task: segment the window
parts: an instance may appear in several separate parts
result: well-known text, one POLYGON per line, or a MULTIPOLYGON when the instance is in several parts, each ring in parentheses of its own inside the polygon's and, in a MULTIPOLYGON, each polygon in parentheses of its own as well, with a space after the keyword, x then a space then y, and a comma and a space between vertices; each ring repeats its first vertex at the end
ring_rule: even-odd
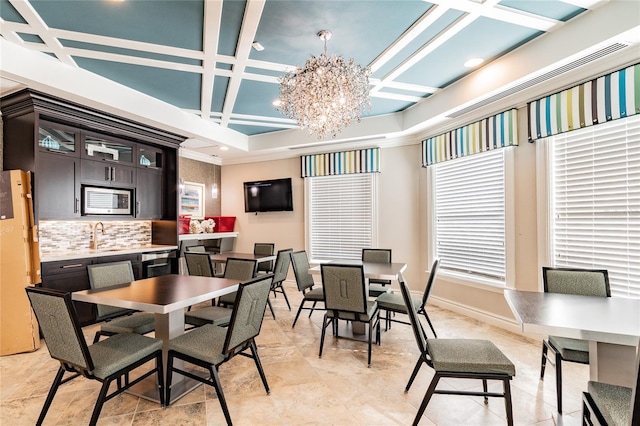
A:
POLYGON ((624 297, 640 298, 640 114, 632 117, 558 135, 548 139, 551 177, 549 185, 550 225, 550 242, 549 246, 552 265, 556 267, 598 268, 608 269, 612 295, 624 297))
POLYGON ((507 270, 508 261, 507 242, 511 234, 507 232, 507 223, 513 223, 509 219, 512 210, 507 201, 507 194, 511 187, 508 176, 512 173, 506 165, 512 163, 506 159, 511 155, 511 148, 505 148, 441 163, 435 165, 431 176, 433 181, 431 201, 433 208, 431 215, 434 240, 432 249, 434 256, 441 260, 441 270, 443 274, 460 277, 464 280, 502 286, 508 281, 507 270))
POLYGON ((331 176, 315 177, 305 179, 308 208, 307 212, 307 230, 310 258, 315 261, 334 259, 360 259, 362 247, 372 247, 374 240, 375 184, 376 174, 368 173, 331 176))

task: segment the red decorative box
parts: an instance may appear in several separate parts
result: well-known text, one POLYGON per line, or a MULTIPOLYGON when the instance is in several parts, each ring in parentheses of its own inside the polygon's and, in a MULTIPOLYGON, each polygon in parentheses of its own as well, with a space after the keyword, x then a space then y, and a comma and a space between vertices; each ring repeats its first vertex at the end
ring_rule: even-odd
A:
POLYGON ((180 215, 179 218, 179 234, 189 234, 190 232, 190 225, 191 217, 188 215, 180 215))
POLYGON ((236 216, 206 216, 205 219, 213 219, 215 222, 214 232, 233 232, 235 224, 236 216))

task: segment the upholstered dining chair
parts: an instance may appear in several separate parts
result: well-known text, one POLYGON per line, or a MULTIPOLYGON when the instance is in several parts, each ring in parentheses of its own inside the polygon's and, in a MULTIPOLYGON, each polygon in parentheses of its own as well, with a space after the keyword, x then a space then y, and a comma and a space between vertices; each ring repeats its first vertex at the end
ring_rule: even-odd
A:
MULTIPOLYGON (((607 270, 595 270, 568 268, 557 268, 543 267, 542 270, 544 291, 551 293, 573 294, 589 296, 611 297, 610 288, 607 270)), ((562 414, 562 362, 566 361, 584 364, 589 364, 589 341, 583 340, 554 336, 550 336, 543 340, 540 378, 543 379, 547 360, 555 366, 556 378, 557 411, 562 414), (548 358, 553 354, 553 359, 548 358)))
POLYGON ((324 293, 321 286, 314 287, 315 283, 313 277, 309 272, 310 267, 306 251, 302 250, 291 253, 291 263, 293 267, 295 277, 298 290, 304 295, 292 324, 293 329, 302 310, 310 310, 309 317, 311 317, 311 315, 316 308, 317 303, 320 302, 324 304, 324 293), (311 308, 303 306, 308 302, 312 302, 311 308))
POLYGON ((374 328, 376 332, 376 343, 380 344, 379 314, 377 303, 369 300, 363 265, 321 264, 321 271, 325 300, 325 314, 322 328, 319 353, 320 358, 322 354, 326 328, 332 324, 335 337, 338 337, 338 320, 344 320, 368 324, 368 366, 371 366, 372 343, 374 328))
POLYGON ((210 277, 215 277, 215 272, 209 253, 202 251, 185 251, 184 256, 188 275, 210 277))
POLYGON ((408 392, 423 363, 432 368, 435 372, 412 425, 417 425, 421 419, 433 394, 447 394, 477 396, 483 396, 486 405, 489 397, 501 397, 505 399, 506 416, 508 425, 514 425, 513 416, 510 381, 515 375, 515 365, 491 342, 486 340, 470 339, 427 339, 418 318, 408 286, 401 276, 399 283, 415 339, 417 343, 420 355, 405 389, 408 392), (440 390, 436 389, 441 378, 451 378, 474 379, 482 380, 483 391, 463 390, 440 390), (503 381, 503 393, 488 391, 488 380, 503 381))
MULTIPOLYGON (((254 243, 254 255, 273 255, 275 250, 275 244, 271 243, 254 243)), ((267 262, 262 262, 258 263, 257 269, 258 273, 272 273, 274 266, 274 261, 269 261, 267 262)))
POLYGON ((292 249, 290 248, 278 251, 275 264, 273 271, 274 277, 272 285, 272 291, 275 297, 277 297, 277 293, 282 293, 289 310, 292 310, 285 290, 283 284, 286 279, 291 262, 291 257, 292 249))
POLYGON ((36 424, 42 424, 60 385, 68 382, 80 376, 101 382, 102 385, 90 419, 90 425, 96 425, 104 403, 149 376, 156 374, 161 405, 164 406, 164 390, 162 368, 162 341, 133 333, 120 333, 88 346, 84 338, 71 298, 71 293, 50 289, 27 287, 26 291, 51 357, 61 363, 48 394, 36 424), (133 380, 129 381, 129 372, 155 359, 155 366, 133 380), (117 387, 109 394, 109 388, 115 379, 117 387), (62 379, 66 373, 73 373, 68 378, 62 379))
MULTIPOLYGON (((98 304, 96 305, 97 315, 97 321, 106 321, 95 334, 94 343, 100 340, 101 336, 111 336, 118 333, 128 333, 145 334, 155 330, 155 317, 153 313, 143 312, 138 312, 128 309, 98 304)), ((86 266, 91 289, 104 289, 115 286, 129 283, 135 280, 131 263, 130 261, 115 262, 91 265, 86 266)))
MULTIPOLYGON (((210 324, 202 326, 169 341, 169 346, 167 368, 167 383, 171 383, 172 373, 176 372, 211 386, 215 389, 228 426, 232 424, 230 415, 220 381, 218 371, 221 365, 229 361, 236 355, 242 355, 253 359, 267 394, 271 393, 258 354, 255 338, 260 332, 272 283, 273 276, 261 274, 257 278, 239 284, 230 324, 226 329, 210 324), (208 374, 204 377, 182 369, 180 365, 174 362, 175 358, 208 370, 208 374)), ((169 405, 171 398, 171 385, 167 389, 166 401, 169 405)))
POLYGON ((583 393, 583 408, 582 412, 583 420, 583 425, 612 425, 635 426, 640 425, 640 341, 636 350, 636 373, 634 377, 634 381, 633 388, 631 388, 594 381, 588 381, 588 391, 583 393))
MULTIPOLYGON (((188 246, 186 247, 184 252, 185 256, 185 263, 186 261, 186 254, 187 252, 196 253, 206 253, 210 255, 211 254, 216 252, 212 251, 208 251, 207 249, 208 248, 203 245, 196 245, 192 246, 188 246)), ((216 276, 214 275, 217 274, 216 266, 215 264, 210 262, 213 275, 210 276, 216 276)), ((199 275, 196 273, 192 274, 189 275, 199 275)), ((202 275, 204 276, 208 276, 210 275, 202 275)))
MULTIPOLYGON (((391 313, 407 314, 406 307, 402 294, 394 292, 380 294, 376 299, 379 309, 386 312, 385 319, 385 330, 389 329, 392 321, 405 324, 410 324, 407 322, 391 318, 391 313)), ((429 317, 426 310, 426 304, 434 284, 440 261, 436 259, 431 267, 429 276, 423 293, 422 298, 412 297, 412 302, 418 314, 422 314, 425 318, 434 336, 437 337, 435 330, 429 317)))
MULTIPOLYGON (((364 262, 381 263, 392 263, 392 249, 384 249, 362 248, 361 260, 364 262)), ((390 292, 391 281, 372 278, 369 281, 369 297, 377 297, 382 294, 390 292)))
MULTIPOLYGON (((253 259, 232 258, 228 258, 226 264, 223 276, 224 278, 235 279, 241 282, 249 280, 257 275, 257 261, 253 259)), ((218 300, 218 304, 224 306, 231 306, 235 302, 236 294, 235 292, 221 296, 218 300)))

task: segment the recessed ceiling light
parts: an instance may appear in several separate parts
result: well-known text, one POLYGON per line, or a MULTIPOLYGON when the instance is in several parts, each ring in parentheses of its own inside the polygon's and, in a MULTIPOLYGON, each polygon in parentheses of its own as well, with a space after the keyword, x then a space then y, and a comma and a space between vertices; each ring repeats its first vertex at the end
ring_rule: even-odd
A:
POLYGON ((264 49, 264 48, 259 42, 255 41, 252 43, 252 47, 257 51, 263 51, 264 49))
POLYGON ((225 151, 229 149, 227 146, 221 146, 220 149, 221 150, 225 151))
POLYGON ((474 58, 470 59, 464 63, 464 66, 470 68, 475 67, 479 65, 484 62, 484 59, 480 58, 474 58))
POLYGON ((281 100, 279 99, 277 99, 272 102, 272 105, 277 107, 281 105, 281 100))

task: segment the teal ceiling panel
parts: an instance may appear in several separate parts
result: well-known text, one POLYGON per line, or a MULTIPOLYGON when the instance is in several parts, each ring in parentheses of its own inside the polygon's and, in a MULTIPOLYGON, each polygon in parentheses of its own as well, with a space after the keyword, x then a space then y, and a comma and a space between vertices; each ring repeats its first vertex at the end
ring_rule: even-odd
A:
POLYGON ((263 126, 256 125, 254 126, 230 123, 228 127, 243 134, 251 136, 251 135, 267 133, 283 130, 286 130, 282 128, 263 126))
POLYGON ((212 98, 211 111, 221 113, 223 109, 227 90, 229 82, 229 78, 221 76, 214 76, 214 87, 213 94, 212 98))
POLYGON ((223 55, 234 56, 236 51, 246 5, 246 1, 234 0, 236 1, 224 1, 223 6, 220 33, 219 31, 218 53, 223 55))
POLYGON ((184 109, 200 110, 200 99, 201 75, 172 70, 145 67, 129 64, 118 63, 85 58, 73 57, 80 67, 158 99, 184 109))
POLYGON ((240 86, 233 113, 236 114, 252 115, 279 118, 285 118, 273 105, 272 102, 279 97, 279 86, 275 84, 249 80, 243 80, 240 86))
POLYGON ((23 41, 28 42, 41 44, 45 43, 43 41, 38 35, 32 34, 18 33, 18 34, 23 41))
POLYGON ((585 11, 586 9, 560 1, 554 0, 502 0, 499 4, 513 9, 562 21, 567 21, 585 11))
POLYGON ((20 13, 18 13, 11 3, 7 0, 0 0, 0 18, 6 21, 20 23, 27 23, 23 18, 20 13))

